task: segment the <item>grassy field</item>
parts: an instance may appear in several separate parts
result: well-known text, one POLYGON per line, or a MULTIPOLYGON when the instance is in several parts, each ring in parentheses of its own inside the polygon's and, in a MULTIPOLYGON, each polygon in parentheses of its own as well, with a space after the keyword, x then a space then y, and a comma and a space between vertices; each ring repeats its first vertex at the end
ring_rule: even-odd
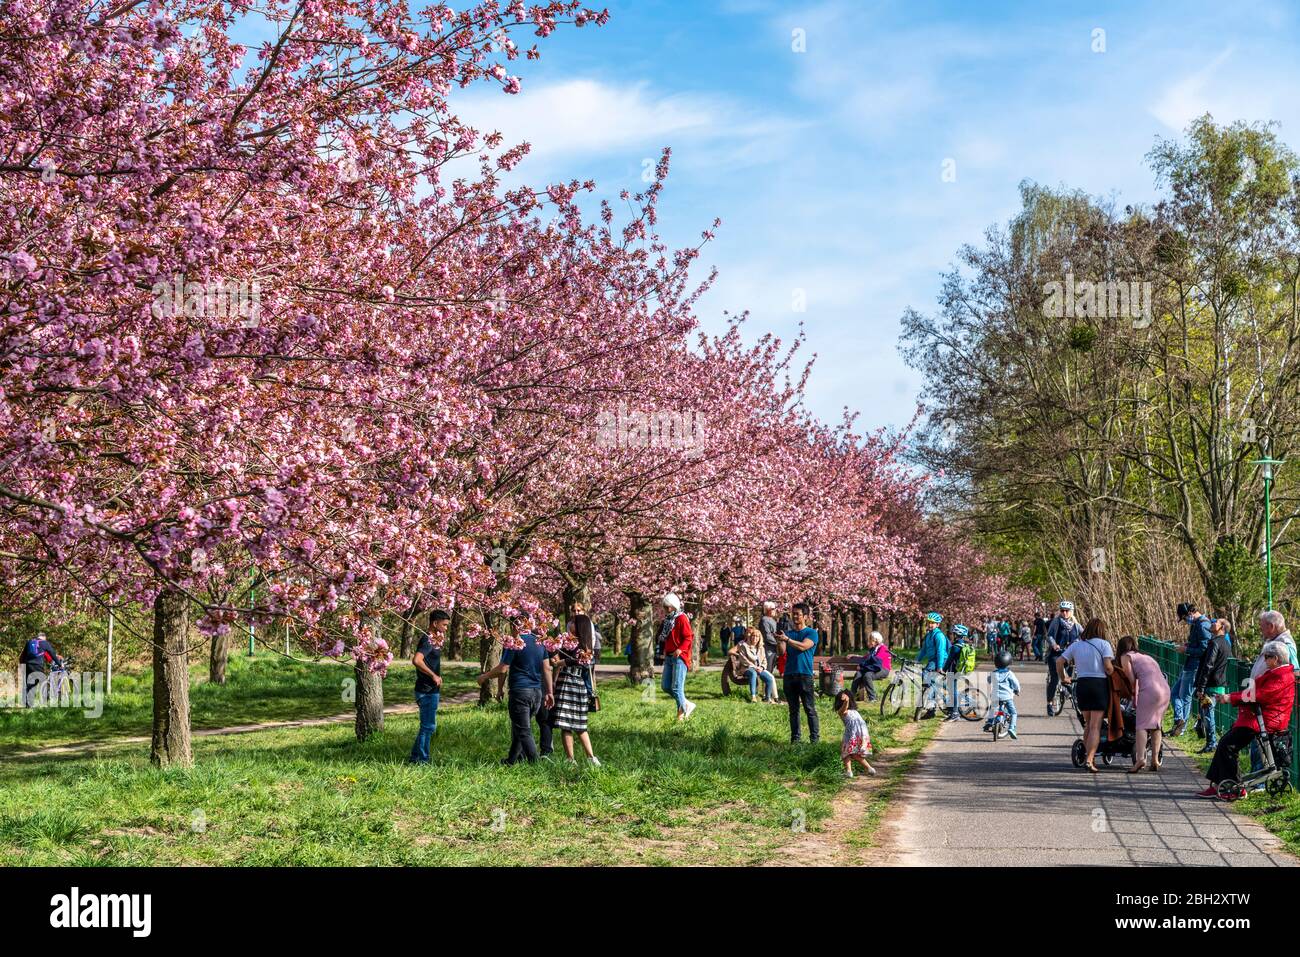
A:
MULTIPOLYGON (((840 723, 820 698, 823 743, 789 745, 786 707, 720 698, 716 673, 690 677, 687 694, 701 705, 690 723, 675 724, 669 700, 659 691, 647 702, 639 691, 614 681, 602 691, 603 710, 592 717, 592 736, 603 768, 554 760, 510 767, 500 765, 510 735, 504 706, 453 705, 441 713, 432 766, 414 767, 404 764, 418 723, 413 715, 389 716, 383 734, 358 745, 348 725, 278 730, 196 740, 196 765, 190 769, 153 770, 139 745, 90 758, 31 758, 0 763, 0 864, 495 865, 630 863, 746 864, 777 855, 799 820, 815 831, 843 783, 838 757, 840 723)), ((867 713, 878 751, 893 744, 906 721, 867 713)), ((870 842, 870 824, 853 838, 870 842)))
MULTIPOLYGON (((1292 853, 1300 855, 1300 795, 1294 789, 1279 797, 1273 797, 1261 792, 1251 792, 1247 798, 1234 802, 1234 809, 1256 819, 1272 833, 1284 841, 1287 847, 1292 853)), ((1203 771, 1208 769, 1213 754, 1196 754, 1205 742, 1190 731, 1181 737, 1173 739, 1184 753, 1190 757, 1203 771)), ((1249 771, 1249 748, 1242 751, 1239 759, 1242 773, 1249 771)), ((1207 780, 1202 779, 1202 785, 1208 784, 1207 780)))
MULTIPOLYGON (((208 684, 206 662, 191 665, 191 696, 192 726, 197 729, 303 718, 325 717, 349 711, 351 704, 344 699, 345 683, 353 677, 352 665, 330 661, 301 662, 264 652, 251 659, 243 655, 231 655, 225 686, 208 684)), ((150 735, 152 718, 152 670, 114 676, 113 696, 105 698, 102 715, 94 716, 79 708, 0 709, 0 756, 53 745, 103 742, 116 737, 150 735)), ((385 681, 386 704, 413 702, 414 668, 403 661, 392 666, 385 681)), ((474 687, 473 676, 476 670, 447 665, 444 669, 444 694, 451 695, 474 687)))

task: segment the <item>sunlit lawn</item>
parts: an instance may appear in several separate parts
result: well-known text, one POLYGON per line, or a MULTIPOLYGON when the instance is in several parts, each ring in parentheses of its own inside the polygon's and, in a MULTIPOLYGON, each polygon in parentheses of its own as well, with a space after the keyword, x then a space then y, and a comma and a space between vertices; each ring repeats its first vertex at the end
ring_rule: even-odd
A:
MULTIPOLYGON (((147 749, 138 745, 94 758, 30 758, 0 762, 0 864, 163 864, 318 865, 609 863, 751 863, 770 856, 792 837, 791 822, 804 819, 815 830, 842 784, 838 753, 841 724, 821 697, 822 744, 789 744, 786 706, 750 704, 744 694, 721 699, 716 673, 690 677, 687 692, 700 706, 690 723, 674 724, 668 698, 657 692, 650 701, 618 680, 603 687, 603 710, 592 717, 592 736, 604 767, 571 766, 560 760, 503 767, 509 733, 505 706, 451 705, 441 713, 432 766, 414 767, 404 764, 418 723, 412 715, 389 716, 384 733, 360 745, 347 724, 195 739, 196 766, 158 771, 147 763, 147 749)), ((878 749, 890 746, 906 721, 866 711, 878 749)))
MULTIPOLYGON (((352 666, 331 661, 301 662, 263 651, 253 658, 232 653, 224 686, 207 683, 207 661, 191 665, 191 706, 193 727, 199 729, 291 719, 324 717, 348 711, 353 706, 345 697, 353 678, 352 666)), ((50 707, 30 709, 0 708, 0 754, 32 750, 53 745, 102 742, 115 737, 149 735, 152 729, 152 670, 137 673, 114 675, 113 694, 104 699, 102 714, 95 716, 82 707, 50 707)), ((414 671, 408 663, 391 666, 385 685, 385 704, 413 702, 414 671)), ((473 671, 448 665, 444 670, 444 694, 449 696, 474 687, 473 671)))

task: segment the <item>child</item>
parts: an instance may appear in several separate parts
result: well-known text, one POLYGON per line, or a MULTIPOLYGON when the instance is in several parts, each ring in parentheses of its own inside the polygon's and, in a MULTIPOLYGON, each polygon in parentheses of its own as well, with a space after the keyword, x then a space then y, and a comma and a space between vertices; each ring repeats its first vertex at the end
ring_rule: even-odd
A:
POLYGON ((876 775, 876 770, 866 759, 872 752, 870 737, 866 722, 857 709, 853 695, 847 691, 842 690, 836 694, 834 706, 836 712, 841 718, 844 724, 841 752, 845 777, 853 778, 852 766, 855 762, 863 767, 869 775, 876 775))
POLYGON ((1017 713, 1013 698, 1020 692, 1020 682, 1010 669, 1012 657, 1008 650, 1000 650, 994 660, 996 670, 990 674, 988 679, 990 706, 984 727, 986 731, 990 730, 1000 702, 1009 719, 1009 736, 1016 740, 1017 713))

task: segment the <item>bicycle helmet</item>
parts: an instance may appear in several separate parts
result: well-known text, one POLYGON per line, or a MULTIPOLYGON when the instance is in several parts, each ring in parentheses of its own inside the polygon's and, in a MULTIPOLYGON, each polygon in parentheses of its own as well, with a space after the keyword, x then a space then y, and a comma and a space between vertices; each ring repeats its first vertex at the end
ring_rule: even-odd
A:
POLYGON ((1012 655, 1007 651, 999 651, 993 660, 997 668, 1009 668, 1012 662, 1012 655))
POLYGON ((959 637, 967 637, 969 634, 969 628, 963 624, 957 624, 953 626, 953 634, 959 637))
POLYGON ((925 615, 925 620, 936 625, 942 623, 943 617, 939 612, 931 611, 925 615))

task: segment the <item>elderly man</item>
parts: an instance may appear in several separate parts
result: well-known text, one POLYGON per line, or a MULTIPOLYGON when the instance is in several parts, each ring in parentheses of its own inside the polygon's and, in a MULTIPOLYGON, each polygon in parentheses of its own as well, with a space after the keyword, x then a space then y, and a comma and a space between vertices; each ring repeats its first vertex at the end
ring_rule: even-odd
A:
MULTIPOLYGON (((1279 642, 1287 649, 1289 656, 1289 664, 1295 669, 1300 663, 1297 654, 1297 647, 1294 639, 1286 626, 1284 616, 1279 612, 1271 610, 1260 613, 1259 620, 1261 635, 1265 645, 1273 641, 1279 642)), ((1262 650, 1252 667, 1250 679, 1258 679, 1269 668, 1262 650)), ((1259 771, 1262 767, 1262 756, 1255 741, 1251 739, 1250 746, 1251 771, 1259 771)), ((1258 785, 1255 790, 1262 790, 1264 785, 1258 785)))
POLYGON ((772 601, 765 601, 763 605, 763 613, 758 626, 762 636, 762 643, 766 658, 767 669, 769 673, 774 673, 774 666, 779 653, 779 643, 777 637, 776 603, 772 601))

